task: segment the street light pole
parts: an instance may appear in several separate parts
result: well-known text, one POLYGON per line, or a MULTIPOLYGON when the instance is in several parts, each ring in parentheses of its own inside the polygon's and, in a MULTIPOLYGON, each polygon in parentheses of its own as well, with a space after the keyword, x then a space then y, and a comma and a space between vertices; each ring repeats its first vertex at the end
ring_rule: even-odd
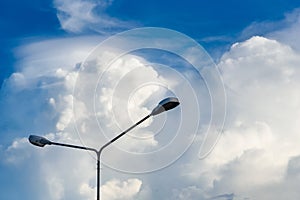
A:
POLYGON ((108 146, 121 137, 134 128, 138 125, 140 124, 151 116, 152 115, 148 115, 142 119, 126 130, 119 134, 119 135, 112 139, 101 147, 96 153, 97 153, 97 200, 99 200, 100 192, 100 175, 101 177, 100 171, 101 159, 100 159, 102 151, 108 146))
POLYGON ((36 146, 43 147, 46 145, 54 145, 72 148, 84 150, 91 151, 95 152, 97 156, 97 200, 100 200, 101 196, 100 195, 100 180, 101 172, 100 174, 101 160, 101 155, 103 150, 108 146, 117 140, 131 130, 146 120, 151 116, 157 115, 165 111, 167 111, 174 108, 180 104, 177 98, 173 97, 170 97, 163 100, 153 109, 151 113, 130 127, 112 139, 106 143, 98 150, 92 148, 74 145, 61 143, 53 142, 43 137, 34 135, 30 135, 28 139, 30 143, 36 146))

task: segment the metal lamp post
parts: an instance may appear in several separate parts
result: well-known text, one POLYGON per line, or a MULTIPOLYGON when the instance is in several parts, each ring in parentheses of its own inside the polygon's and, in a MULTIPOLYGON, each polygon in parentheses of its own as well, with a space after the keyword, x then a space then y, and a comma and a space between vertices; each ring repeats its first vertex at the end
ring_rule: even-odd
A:
POLYGON ((140 124, 151 116, 154 116, 159 114, 165 111, 171 110, 172 109, 179 105, 180 103, 178 99, 174 97, 169 97, 159 102, 157 106, 153 109, 151 113, 133 125, 129 128, 118 135, 102 146, 99 150, 92 148, 74 145, 61 143, 53 142, 43 137, 34 135, 30 135, 28 139, 30 143, 34 145, 39 147, 43 147, 46 145, 54 145, 79 149, 96 152, 97 158, 97 200, 100 200, 100 164, 101 160, 100 158, 101 154, 104 149, 115 141, 140 124))

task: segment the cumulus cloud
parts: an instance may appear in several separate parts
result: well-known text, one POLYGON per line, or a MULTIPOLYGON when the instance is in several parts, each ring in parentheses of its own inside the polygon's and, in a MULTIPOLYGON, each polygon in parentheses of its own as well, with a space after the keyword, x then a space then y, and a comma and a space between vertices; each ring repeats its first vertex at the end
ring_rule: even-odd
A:
MULTIPOLYGON (((114 56, 114 51, 107 51, 103 57, 98 57, 81 81, 77 79, 79 66, 95 43, 95 38, 100 42, 103 38, 83 37, 39 42, 23 46, 17 50, 17 55, 20 59, 15 73, 7 80, 2 88, 0 106, 6 118, 13 122, 9 125, 1 120, 0 126, 10 131, 11 144, 4 148, 4 163, 11 165, 18 165, 28 169, 26 174, 19 174, 26 179, 30 179, 27 174, 34 175, 31 188, 38 188, 38 192, 31 199, 94 199, 95 191, 95 162, 94 155, 48 147, 41 150, 29 145, 26 138, 29 132, 40 133, 52 140, 76 144, 82 143, 96 147, 150 111, 152 106, 163 96, 170 93, 156 85, 144 85, 140 88, 135 88, 141 81, 152 80, 169 83, 174 87, 186 94, 184 83, 175 78, 170 78, 171 73, 157 68, 139 56, 129 55, 117 59, 108 69, 103 68, 107 57, 114 56), (89 84, 99 81, 97 76, 88 76, 105 71, 100 87, 80 91, 75 94, 73 86, 79 83, 89 89, 89 84), (156 92, 157 96, 152 99, 148 94, 156 92), (131 93, 124 93, 124 88, 130 88, 131 93), (74 116, 76 120, 76 126, 78 133, 74 130, 74 116), (95 116, 99 122, 90 120, 95 116), (99 133, 99 124, 103 132, 99 133), (31 162, 23 162, 29 158, 31 162)), ((300 59, 297 42, 292 45, 288 38, 289 34, 297 33, 298 28, 296 19, 290 27, 269 34, 270 38, 257 36, 233 45, 229 51, 224 54, 218 66, 222 73, 228 97, 228 109, 226 126, 220 139, 211 154, 203 160, 197 160, 201 135, 188 152, 170 167, 155 173, 136 175, 137 179, 132 179, 132 175, 122 175, 118 172, 112 172, 103 167, 105 171, 102 189, 104 199, 232 199, 299 199, 299 164, 300 149, 298 143, 299 139, 300 121, 299 67, 300 59)), ((155 120, 150 120, 126 138, 126 143, 118 142, 118 147, 138 154, 160 147, 161 143, 157 140, 152 128, 155 120)), ((93 12, 95 5, 92 1, 74 1, 74 13, 66 8, 67 3, 73 4, 71 1, 57 1, 62 13, 72 13, 61 21, 67 23, 69 19, 72 25, 66 25, 67 30, 77 32, 85 29, 84 22, 93 23, 96 19, 93 12), (77 13, 80 6, 84 6, 88 14, 82 16, 77 13)), ((126 166, 126 158, 116 157, 116 162, 126 166)), ((150 163, 129 163, 143 165, 150 163)), ((162 116, 159 121, 166 121, 162 116)))
POLYGON ((234 193, 234 199, 241 199, 245 198, 252 199, 299 199, 300 193, 292 189, 286 190, 288 184, 294 189, 297 175, 291 166, 297 166, 300 149, 298 143, 299 139, 300 99, 298 89, 300 85, 299 76, 300 71, 299 66, 300 58, 299 54, 289 46, 280 42, 262 37, 253 37, 248 40, 234 45, 222 58, 218 66, 221 70, 224 81, 227 88, 228 104, 227 123, 223 134, 211 154, 203 161, 189 165, 185 173, 191 180, 199 183, 204 194, 211 196, 228 193, 234 193), (208 184, 203 189, 202 183, 208 184), (200 166, 197 170, 194 165, 200 166), (294 174, 292 180, 290 174, 294 174))
MULTIPOLYGON (((94 155, 90 155, 85 152, 75 152, 71 150, 61 152, 60 148, 46 147, 38 150, 30 145, 27 139, 29 133, 43 135, 51 140, 68 143, 87 145, 98 148, 110 137, 129 126, 134 122, 150 112, 150 107, 165 95, 166 91, 157 85, 139 85, 144 81, 161 81, 165 79, 158 76, 157 71, 142 58, 130 54, 116 60, 110 69, 105 69, 105 56, 98 60, 96 64, 87 70, 87 75, 95 75, 94 70, 105 71, 106 75, 102 81, 101 86, 96 92, 97 96, 96 101, 100 103, 95 106, 89 103, 91 99, 89 95, 85 96, 80 93, 74 93, 74 87, 77 83, 83 88, 87 88, 92 84, 97 83, 98 76, 94 76, 90 79, 77 79, 79 73, 83 68, 79 69, 80 61, 86 57, 92 47, 89 42, 96 38, 79 37, 79 38, 53 40, 40 42, 23 46, 17 50, 17 54, 20 58, 18 69, 6 82, 1 92, 1 98, 8 97, 1 105, 1 109, 10 116, 19 127, 15 132, 23 131, 28 127, 33 127, 31 131, 25 131, 23 139, 14 139, 14 143, 5 149, 6 156, 4 161, 14 165, 19 164, 26 168, 30 163, 25 159, 32 159, 39 164, 29 170, 28 174, 41 177, 39 191, 33 198, 55 199, 62 199, 66 198, 79 199, 83 196, 90 196, 95 193, 95 185, 90 183, 95 183, 95 164, 94 155), (94 120, 95 114, 99 119, 103 130, 112 135, 99 134, 98 122, 94 120), (112 100, 120 107, 116 108, 112 105, 112 100), (12 109, 17 109, 18 113, 10 113, 12 109), (154 99, 150 99, 152 103, 147 102, 151 95, 154 99), (119 113, 123 109, 125 117, 119 113), (74 121, 74 110, 76 115, 76 120, 74 121), (56 53, 52 48, 59 49, 56 53), (76 121, 77 133, 74 128, 76 121), (19 99, 22 95, 23 99, 19 99)), ((132 199, 141 189, 142 180, 136 179, 128 179, 127 181, 121 182, 117 180, 108 181, 103 187, 103 196, 107 199, 132 199)), ((127 137, 127 142, 117 144, 123 148, 137 152, 143 152, 145 148, 155 147, 157 143, 151 130, 145 129, 152 123, 151 119, 142 126, 137 127, 131 136, 127 137)), ((119 163, 126 163, 126 158, 117 157, 119 163)), ((110 175, 104 175, 104 179, 110 179, 110 175)), ((147 196, 146 192, 142 191, 141 195, 147 196)), ((106 53, 114 55, 113 50, 106 53)), ((89 92, 89 88, 83 92, 89 92)))
POLYGON ((114 200, 129 199, 133 199, 136 194, 140 191, 142 183, 140 180, 136 179, 131 179, 122 182, 118 180, 113 180, 109 181, 102 186, 101 186, 103 198, 109 200, 114 200))
POLYGON ((124 22, 118 19, 108 16, 105 12, 106 8, 110 6, 114 2, 111 0, 54 0, 54 5, 57 10, 57 16, 60 22, 62 29, 63 29, 69 32, 76 33, 80 33, 88 31, 94 31, 106 34, 114 29, 118 30, 123 29, 130 26, 129 22, 124 22))
MULTIPOLYGON (((123 181, 116 179, 112 179, 101 186, 101 199, 106 200, 125 200, 134 199, 136 195, 140 192, 142 184, 142 181, 138 179, 129 179, 125 181, 123 181)), ((89 199, 90 200, 95 199, 95 193, 94 189, 89 186, 88 184, 84 183, 80 186, 80 193, 85 199, 89 199)))
MULTIPOLYGON (((34 179, 31 183, 42 184, 35 187, 39 192, 35 192, 32 198, 55 199, 62 199, 68 196, 70 188, 76 188, 79 181, 87 180, 94 175, 94 170, 91 170, 95 163, 91 160, 87 154, 82 157, 87 159, 82 161, 80 153, 75 156, 65 154, 60 157, 56 153, 51 151, 46 155, 42 152, 47 152, 47 148, 36 152, 28 142, 27 138, 29 134, 35 134, 44 135, 52 140, 59 140, 67 142, 76 141, 76 136, 69 133, 72 116, 70 116, 71 96, 74 83, 73 77, 77 70, 77 64, 84 59, 93 46, 95 41, 99 41, 99 37, 77 37, 79 38, 59 39, 41 41, 21 47, 15 52, 20 59, 16 66, 17 70, 10 78, 6 80, 1 90, 1 101, 0 106, 7 121, 1 120, 0 124, 1 130, 8 130, 10 134, 1 135, 2 138, 8 137, 8 140, 15 141, 10 145, 5 146, 1 163, 5 163, 22 166, 23 170, 27 169, 31 176, 26 176, 27 173, 23 173, 18 176, 25 180, 34 179), (62 177, 63 173, 71 178, 78 172, 74 171, 65 171, 71 166, 65 165, 61 165, 62 169, 58 171, 51 163, 58 163, 57 157, 62 159, 73 156, 74 160, 73 166, 79 166, 76 160, 88 163, 87 166, 83 166, 82 169, 87 171, 87 179, 83 176, 77 181, 73 179, 74 185, 70 184, 67 188, 65 183, 72 180, 62 177), (44 177, 42 180, 34 178, 36 177, 44 177), (46 160, 51 162, 42 162, 46 160)), ((73 199, 76 199, 79 194, 77 192, 73 199)))

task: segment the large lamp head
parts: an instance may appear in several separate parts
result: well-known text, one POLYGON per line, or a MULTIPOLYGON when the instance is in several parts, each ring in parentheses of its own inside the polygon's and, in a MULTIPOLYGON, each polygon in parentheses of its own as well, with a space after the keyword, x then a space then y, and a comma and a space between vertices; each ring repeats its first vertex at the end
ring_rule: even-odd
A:
POLYGON ((152 111, 150 115, 152 116, 162 113, 162 112, 170 110, 178 106, 180 103, 178 99, 179 98, 173 97, 169 97, 165 99, 159 102, 159 103, 152 111))
POLYGON ((46 145, 50 145, 53 143, 47 139, 43 137, 34 135, 30 135, 29 138, 28 137, 30 143, 36 146, 43 147, 46 145))

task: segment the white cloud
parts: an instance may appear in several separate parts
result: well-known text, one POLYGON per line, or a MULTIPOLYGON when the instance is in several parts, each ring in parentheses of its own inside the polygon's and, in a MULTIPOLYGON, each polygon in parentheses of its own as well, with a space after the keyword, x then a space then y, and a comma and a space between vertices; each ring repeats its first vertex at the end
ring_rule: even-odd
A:
POLYGON ((230 51, 223 56, 218 66, 221 70, 224 81, 227 88, 228 104, 227 122, 223 135, 211 154, 205 160, 191 163, 184 172, 192 182, 198 182, 199 189, 203 190, 203 193, 209 196, 216 196, 220 194, 233 193, 235 198, 264 199, 298 199, 300 195, 294 188, 295 178, 290 179, 290 173, 297 177, 294 170, 290 170, 292 165, 297 169, 297 158, 300 154, 299 142, 300 116, 300 94, 298 90, 300 83, 299 77, 300 73, 300 54, 287 45, 262 37, 252 37, 251 39, 233 45, 230 51), (288 184, 292 187, 287 190, 288 184))
MULTIPOLYGON (((107 199, 222 199, 228 198, 239 199, 299 199, 299 163, 300 149, 298 144, 300 126, 300 93, 299 68, 300 58, 296 42, 293 47, 288 40, 288 33, 296 34, 298 30, 297 22, 288 29, 271 34, 272 38, 256 37, 233 45, 229 52, 224 54, 218 66, 221 70, 228 93, 228 112, 226 128, 219 142, 212 153, 205 160, 196 160, 199 146, 194 146, 179 160, 172 166, 156 173, 137 175, 137 179, 127 178, 132 176, 106 170, 104 174, 103 196, 107 199)), ((80 144, 80 136, 86 144, 99 147, 99 142, 107 141, 99 133, 98 123, 89 122, 95 110, 104 131, 112 130, 118 132, 150 111, 151 107, 157 99, 151 99, 149 93, 158 92, 158 98, 167 93, 164 89, 151 85, 140 89, 135 87, 141 81, 148 80, 176 82, 172 86, 184 92, 183 83, 176 85, 177 78, 167 80, 168 71, 160 75, 154 66, 148 65, 147 61, 137 56, 128 55, 117 60, 108 71, 102 67, 106 57, 113 56, 114 52, 109 51, 97 60, 98 72, 107 71, 96 99, 102 104, 95 105, 86 99, 96 90, 82 91, 83 96, 73 94, 73 88, 77 75, 76 65, 84 59, 95 42, 95 38, 84 37, 40 42, 21 47, 16 55, 20 57, 18 69, 6 82, 2 90, 2 100, 1 109, 14 123, 8 127, 15 133, 27 131, 44 134, 51 140, 80 144), (74 102, 79 136, 74 130, 72 107, 74 102), (127 94, 122 93, 125 86, 134 92, 127 94), (110 115, 113 111, 127 115, 110 115), (132 71, 141 76, 130 76, 132 71), (117 109, 112 103, 121 105, 117 109), (147 99, 152 104, 146 104, 147 99), (124 95, 129 98, 122 99, 124 95)), ((40 185, 31 181, 32 188, 38 187, 42 192, 32 199, 94 199, 95 191, 95 159, 85 152, 62 151, 56 148, 47 147, 40 150, 29 145, 26 138, 16 139, 6 151, 8 163, 23 166, 29 169, 23 177, 37 175, 40 185), (23 162, 30 158, 32 162, 23 162)), ((89 15, 82 15, 67 9, 67 4, 74 4, 70 1, 59 1, 63 12, 72 14, 70 18, 63 18, 64 23, 71 22, 66 28, 70 31, 80 31, 86 28, 83 22, 94 23, 93 9, 95 5, 90 1, 76 1, 78 8, 83 5, 89 15)), ((126 138, 126 144, 118 143, 119 147, 135 152, 144 152, 143 147, 154 148, 159 147, 160 143, 147 128, 151 121, 136 130, 135 134, 141 136, 141 129, 147 133, 143 136, 149 140, 136 140, 132 137, 126 138)), ((87 88, 97 80, 86 78, 82 82, 87 88)), ((127 164, 125 158, 117 157, 118 163, 127 164)), ((137 163, 142 166, 149 163, 137 163)), ((91 70, 91 74, 96 72, 91 70)))
MULTIPOLYGON (((33 180, 27 185, 34 185, 32 199, 63 199, 70 196, 70 187, 74 191, 81 181, 88 181, 94 174, 94 169, 90 170, 95 164, 88 154, 82 157, 78 154, 79 157, 71 155, 64 154, 59 155, 47 148, 38 149, 30 145, 27 138, 29 134, 35 134, 44 135, 52 140, 56 140, 78 142, 78 138, 74 134, 70 134, 67 127, 72 127, 70 109, 70 97, 74 82, 72 77, 77 70, 76 66, 89 52, 93 46, 95 41, 99 41, 99 37, 80 37, 76 38, 61 39, 42 41, 23 46, 18 49, 16 53, 20 59, 17 65, 17 71, 6 81, 1 89, 1 98, 0 109, 4 112, 3 116, 7 121, 4 120, 0 122, 0 126, 9 131, 9 135, 14 141, 11 146, 5 149, 4 156, 0 161, 19 166, 27 172, 19 174, 19 178, 25 180, 33 180), (72 178, 78 173, 71 170, 67 171, 63 169, 70 169, 69 165, 61 165, 62 170, 57 170, 59 160, 71 158, 69 163, 73 162, 73 166, 81 166, 75 161, 77 160, 88 164, 82 167, 85 172, 76 180, 72 178), (57 133, 56 127, 60 131, 66 131, 57 133), (24 138, 16 139, 16 135, 24 138), (46 134, 51 132, 56 134, 46 134), (75 184, 65 184, 69 182, 75 184)), ((74 193, 73 199, 77 199, 80 193, 74 193)))
POLYGON ((49 177, 46 182, 47 182, 49 188, 49 192, 51 195, 53 199, 54 200, 59 200, 64 199, 64 181, 62 179, 58 179, 54 177, 49 177))
POLYGON ((61 24, 62 28, 68 31, 73 32, 79 32, 87 26, 88 24, 97 22, 98 20, 97 18, 93 12, 93 10, 96 6, 96 2, 90 1, 74 0, 76 1, 66 0, 55 0, 54 3, 58 11, 57 16, 61 24))
POLYGON ((136 194, 140 191, 142 184, 142 183, 140 180, 136 179, 130 179, 126 181, 114 180, 112 180, 107 182, 103 185, 101 187, 103 198, 105 200, 126 200, 133 199, 136 194))
POLYGON ((30 157, 30 152, 19 152, 18 150, 26 147, 28 143, 28 140, 25 138, 19 138, 15 140, 14 140, 12 144, 6 149, 5 155, 6 159, 5 161, 8 163, 15 164, 15 165, 19 164, 19 163, 24 161, 30 157))
POLYGON ((57 130, 59 131, 63 131, 70 123, 73 118, 73 111, 72 107, 73 103, 73 96, 71 95, 67 95, 63 97, 63 101, 65 104, 64 108, 65 107, 63 111, 61 111, 61 114, 58 121, 56 125, 57 130))
MULTIPOLYGON (((137 194, 141 191, 142 183, 142 181, 138 179, 129 179, 125 181, 123 181, 116 179, 112 179, 101 186, 101 199, 106 200, 129 200, 134 199, 137 194)), ((94 188, 91 188, 88 184, 84 183, 80 186, 80 194, 86 199, 92 200, 95 199, 95 192, 94 188)))
POLYGON ((93 30, 94 31, 106 34, 107 31, 110 32, 114 29, 123 29, 130 26, 130 24, 109 16, 105 12, 106 8, 110 6, 114 2, 111 0, 54 0, 54 5, 57 10, 57 16, 60 22, 62 29, 67 30, 65 31, 76 33, 80 33, 93 30))
MULTIPOLYGON (((25 131, 23 138, 15 140, 11 146, 6 151, 8 163, 21 165, 26 168, 30 163, 25 159, 32 159, 39 164, 29 170, 23 177, 34 176, 42 183, 39 187, 45 194, 37 193, 35 198, 40 199, 44 194, 44 199, 63 199, 68 198, 79 199, 83 196, 87 196, 92 199, 92 194, 95 189, 89 185, 95 181, 95 159, 85 152, 73 152, 77 150, 68 150, 62 151, 57 147, 48 146, 42 149, 29 145, 27 137, 30 134, 44 135, 51 140, 75 144, 80 144, 80 139, 84 138, 84 143, 99 148, 100 144, 108 140, 99 134, 99 126, 94 120, 95 109, 93 104, 89 105, 89 96, 74 96, 74 83, 81 84, 85 88, 98 81, 90 78, 83 82, 75 82, 78 75, 78 62, 85 58, 91 46, 89 42, 95 38, 78 38, 43 41, 21 47, 17 51, 17 55, 21 58, 18 67, 18 71, 9 78, 3 88, 7 97, 6 104, 1 105, 1 109, 7 113, 11 113, 11 116, 19 128, 16 133, 28 127, 34 127, 30 132, 25 131), (76 114, 76 120, 81 136, 74 129, 74 118, 73 107, 76 114), (15 108, 18 113, 12 113, 15 108), (59 49, 56 53, 53 49, 59 49), (18 96, 23 97, 19 101, 18 96)), ((150 112, 149 107, 154 105, 145 102, 152 96, 152 101, 156 103, 166 93, 159 86, 150 84, 140 88, 140 82, 147 81, 163 81, 154 68, 146 64, 145 60, 137 56, 126 55, 115 62, 106 72, 109 76, 105 76, 98 94, 100 104, 96 108, 103 126, 103 130, 113 134, 121 129, 128 128, 132 123, 150 112), (112 109, 111 99, 121 107, 112 109), (127 118, 117 112, 125 110, 127 118), (126 84, 119 83, 123 78, 126 84), (120 89, 114 89, 119 85, 120 89), (157 95, 151 95, 156 91, 157 95), (113 123, 117 119, 118 124, 113 123), (127 89, 125 93, 123 89, 127 89)), ((125 181, 108 181, 103 187, 103 196, 107 199, 132 199, 141 189, 142 180, 134 179, 129 179, 125 181)), ((140 131, 151 124, 151 119, 142 127, 137 127, 134 134, 139 135, 137 139, 134 135, 127 138, 127 142, 123 144, 122 148, 126 148, 136 152, 158 145, 151 130, 140 131)), ((106 66, 100 64, 93 66, 104 71, 106 66)), ((120 163, 126 163, 125 158, 118 158, 120 163)), ((147 191, 142 191, 141 196, 148 196, 147 191)), ((110 179, 109 175, 104 175, 104 179, 110 179)))

